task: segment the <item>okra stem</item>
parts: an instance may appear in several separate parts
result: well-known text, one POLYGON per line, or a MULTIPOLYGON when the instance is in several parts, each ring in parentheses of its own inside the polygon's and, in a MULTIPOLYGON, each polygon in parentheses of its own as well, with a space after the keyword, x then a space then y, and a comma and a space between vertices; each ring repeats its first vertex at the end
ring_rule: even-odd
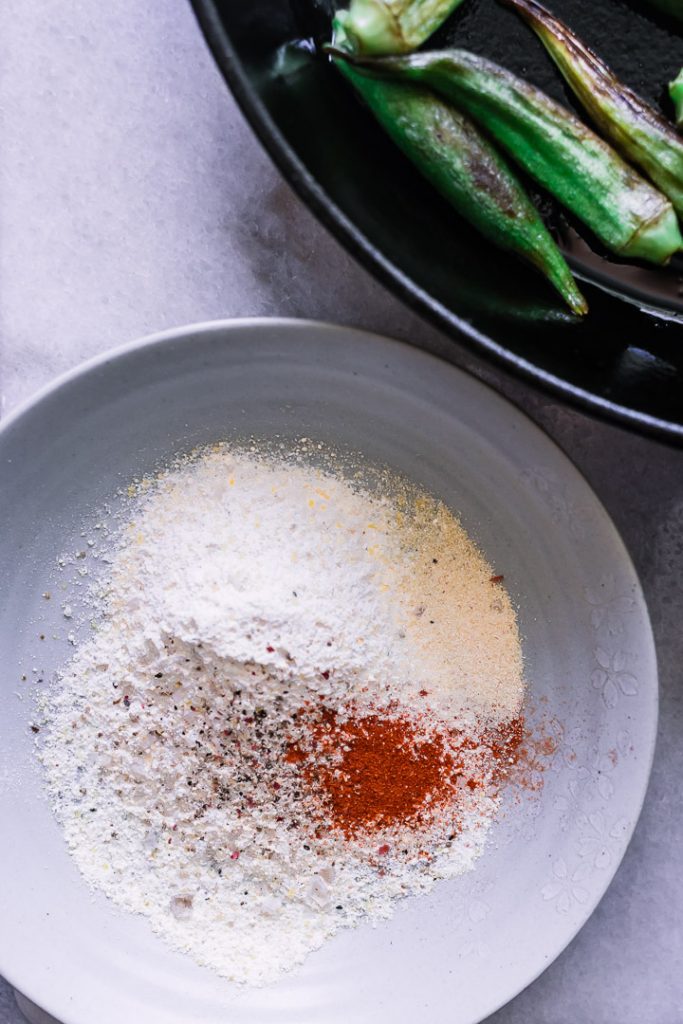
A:
POLYGON ((683 245, 675 213, 667 199, 621 159, 615 151, 569 111, 534 86, 491 61, 463 50, 444 50, 376 60, 360 59, 361 64, 377 75, 392 76, 406 82, 416 82, 433 89, 473 119, 537 181, 586 224, 609 250, 625 258, 642 259, 662 265, 683 245))
POLYGON ((670 82, 668 88, 670 97, 674 105, 677 125, 680 129, 683 125, 683 68, 674 80, 670 82))
POLYGON ((572 90, 600 130, 627 159, 643 170, 671 201, 679 215, 683 215, 683 141, 670 123, 646 101, 618 79, 611 69, 562 22, 535 0, 501 0, 504 4, 515 9, 536 32, 572 90))
POLYGON ((367 55, 379 55, 407 53, 421 45, 446 19, 462 2, 462 0, 351 0, 348 10, 339 10, 335 17, 336 25, 343 28, 354 50, 367 55))

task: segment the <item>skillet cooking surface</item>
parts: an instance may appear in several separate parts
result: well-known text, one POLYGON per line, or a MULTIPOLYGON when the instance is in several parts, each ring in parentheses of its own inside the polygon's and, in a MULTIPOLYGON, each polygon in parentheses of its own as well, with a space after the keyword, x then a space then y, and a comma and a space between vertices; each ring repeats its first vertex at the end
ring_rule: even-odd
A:
MULTIPOLYGON (((568 400, 640 430, 683 444, 683 258, 677 258, 671 268, 656 271, 606 260, 586 232, 561 213, 547 197, 537 195, 549 224, 560 238, 583 284, 592 311, 582 324, 571 323, 550 288, 535 273, 480 239, 436 194, 387 139, 325 59, 299 50, 295 59, 282 60, 282 47, 297 40, 328 39, 331 4, 324 0, 249 0, 193 0, 195 10, 219 65, 258 134, 289 181, 337 236, 404 300, 483 353, 568 400)), ((666 84, 683 65, 683 34, 641 0, 555 0, 549 5, 612 65, 625 81, 668 112, 666 84)), ((571 106, 571 99, 540 43, 518 17, 492 0, 467 0, 427 45, 428 49, 452 43, 496 59, 571 106)))

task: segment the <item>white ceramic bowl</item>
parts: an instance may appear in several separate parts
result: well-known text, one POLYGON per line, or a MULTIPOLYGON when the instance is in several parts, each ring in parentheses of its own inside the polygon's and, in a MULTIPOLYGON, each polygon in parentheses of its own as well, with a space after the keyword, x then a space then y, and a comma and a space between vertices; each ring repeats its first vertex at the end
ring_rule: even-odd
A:
POLYGON ((84 365, 56 382, 7 420, 0 431, 0 487, 3 696, 0 754, 0 813, 4 831, 0 893, 0 969, 17 988, 67 1024, 226 1024, 349 1024, 416 1024, 470 1024, 487 1015, 527 985, 568 943, 601 898, 625 850, 644 797, 654 747, 657 706, 655 654, 646 609, 632 564, 605 511, 571 463, 525 416, 482 384, 422 351, 366 333, 301 321, 260 320, 199 325, 148 338, 84 365), (117 910, 99 895, 91 897, 69 856, 49 808, 33 754, 31 692, 70 656, 58 600, 44 601, 42 593, 55 588, 55 558, 77 547, 83 523, 134 476, 155 471, 170 456, 205 442, 251 433, 315 437, 347 445, 406 474, 447 501, 504 577, 519 611, 533 711, 559 740, 540 795, 504 812, 487 852, 470 875, 438 885, 428 897, 406 901, 388 923, 343 933, 311 956, 301 971, 262 991, 236 988, 167 947, 152 934, 145 920, 117 910))

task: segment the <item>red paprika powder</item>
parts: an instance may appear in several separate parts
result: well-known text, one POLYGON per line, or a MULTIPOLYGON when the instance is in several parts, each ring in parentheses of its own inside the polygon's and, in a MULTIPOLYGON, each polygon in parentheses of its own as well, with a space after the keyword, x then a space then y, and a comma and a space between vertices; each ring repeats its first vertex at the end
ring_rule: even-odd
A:
POLYGON ((341 830, 347 837, 403 825, 418 828, 428 822, 441 807, 457 803, 459 783, 473 790, 500 779, 514 761, 523 730, 518 720, 488 734, 475 737, 456 733, 424 714, 413 717, 384 709, 361 713, 351 706, 343 715, 328 709, 300 716, 308 725, 304 738, 289 745, 286 762, 298 767, 309 787, 319 798, 321 816, 328 827, 341 830))

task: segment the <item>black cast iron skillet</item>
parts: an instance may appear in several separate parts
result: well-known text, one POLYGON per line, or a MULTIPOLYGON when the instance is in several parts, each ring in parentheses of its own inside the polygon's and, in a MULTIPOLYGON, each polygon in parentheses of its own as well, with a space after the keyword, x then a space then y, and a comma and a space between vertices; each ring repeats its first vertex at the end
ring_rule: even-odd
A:
MULTIPOLYGON (((592 310, 582 323, 572 322, 545 283, 513 258, 496 251, 456 216, 385 137, 326 59, 316 52, 315 43, 328 38, 331 2, 319 0, 191 0, 219 66, 252 125, 290 183, 348 248, 408 303, 490 358, 575 404, 640 431, 683 445, 683 257, 677 257, 669 269, 654 270, 609 260, 585 230, 562 214, 546 196, 534 194, 582 280, 592 310), (286 47, 303 40, 294 55, 286 47)), ((622 78, 666 110, 665 84, 683 65, 683 34, 641 0, 550 0, 550 6, 610 63, 622 78)), ((516 16, 492 0, 468 0, 427 45, 428 49, 451 43, 487 55, 528 78, 568 105, 573 103, 540 44, 516 16)))

